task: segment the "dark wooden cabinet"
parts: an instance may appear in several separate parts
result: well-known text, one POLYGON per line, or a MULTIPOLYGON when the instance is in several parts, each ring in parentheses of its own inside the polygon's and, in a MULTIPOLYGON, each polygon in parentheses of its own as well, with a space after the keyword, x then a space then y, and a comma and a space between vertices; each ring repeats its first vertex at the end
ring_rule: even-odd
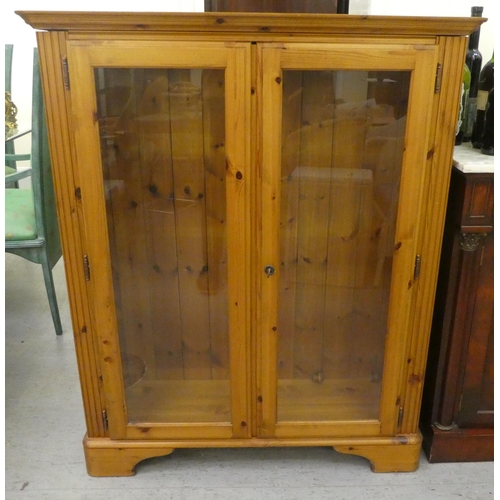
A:
POLYGON ((421 416, 421 429, 424 437, 423 446, 430 462, 473 461, 493 460, 493 357, 494 334, 493 329, 494 246, 493 229, 493 173, 465 173, 454 167, 452 173, 435 305, 421 416))
POLYGON ((287 13, 331 13, 348 14, 348 0, 250 0, 205 0, 205 12, 264 12, 287 13))

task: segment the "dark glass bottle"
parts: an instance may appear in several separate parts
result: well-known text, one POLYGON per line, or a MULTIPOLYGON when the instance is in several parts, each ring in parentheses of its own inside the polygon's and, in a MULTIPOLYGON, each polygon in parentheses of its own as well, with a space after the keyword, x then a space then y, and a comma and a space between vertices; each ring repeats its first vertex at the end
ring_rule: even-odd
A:
POLYGON ((494 85, 494 52, 492 56, 481 71, 479 81, 479 87, 477 99, 477 105, 476 118, 472 132, 471 141, 474 148, 480 149, 482 145, 481 140, 484 128, 485 114, 489 93, 494 85))
POLYGON ((494 156, 494 89, 491 89, 489 94, 485 117, 484 131, 482 137, 482 142, 481 153, 487 155, 494 156))
MULTIPOLYGON (((469 40, 468 49, 466 55, 466 63, 471 72, 471 82, 467 106, 465 130, 463 139, 464 143, 470 141, 473 127, 475 121, 477 104, 477 96, 480 72, 482 65, 482 55, 478 49, 480 33, 480 28, 479 28, 470 35, 469 40)), ((471 17, 482 17, 483 7, 476 6, 471 8, 471 17)))
POLYGON ((462 144, 465 130, 467 105, 470 86, 471 74, 468 66, 464 64, 462 84, 462 88, 460 106, 456 135, 455 140, 455 145, 459 145, 462 144))

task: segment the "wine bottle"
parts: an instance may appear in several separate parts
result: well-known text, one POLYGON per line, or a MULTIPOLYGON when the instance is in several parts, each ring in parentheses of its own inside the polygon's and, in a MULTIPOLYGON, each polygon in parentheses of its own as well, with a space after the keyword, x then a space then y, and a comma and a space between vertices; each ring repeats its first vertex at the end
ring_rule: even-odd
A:
MULTIPOLYGON (((473 127, 475 121, 477 104, 477 97, 479 78, 482 65, 482 56, 478 48, 479 44, 480 28, 479 28, 470 35, 469 40, 468 49, 466 55, 466 63, 471 72, 471 81, 466 112, 466 119, 465 130, 463 138, 464 143, 470 141, 473 127)), ((481 17, 484 8, 476 6, 471 8, 471 17, 481 17)))
POLYGON ((485 117, 484 129, 482 137, 482 142, 481 153, 487 155, 494 156, 494 91, 493 87, 489 93, 488 100, 485 117))
POLYGON ((494 52, 492 57, 485 65, 481 71, 479 79, 479 86, 477 100, 477 104, 476 119, 473 127, 471 139, 472 145, 474 148, 481 149, 481 139, 483 134, 485 117, 485 112, 488 100, 489 93, 494 85, 494 52))
POLYGON ((462 87, 459 115, 457 125, 457 130, 455 140, 455 145, 459 145, 462 144, 465 130, 466 116, 468 98, 470 86, 471 74, 468 66, 464 64, 463 72, 462 87))

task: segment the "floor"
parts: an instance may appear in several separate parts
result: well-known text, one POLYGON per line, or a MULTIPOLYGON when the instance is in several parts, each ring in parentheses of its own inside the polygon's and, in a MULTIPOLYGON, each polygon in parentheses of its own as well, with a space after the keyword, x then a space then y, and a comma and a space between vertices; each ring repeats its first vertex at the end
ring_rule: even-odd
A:
POLYGON ((6 499, 49 500, 144 500, 250 499, 283 500, 307 499, 426 500, 460 499, 485 500, 493 497, 493 463, 429 464, 423 454, 418 471, 413 473, 377 474, 371 472, 368 462, 360 457, 339 454, 328 448, 241 449, 177 450, 171 456, 147 460, 137 465, 137 476, 126 478, 92 478, 86 474, 81 440, 84 434, 84 421, 65 285, 63 261, 59 262, 54 270, 64 332, 58 339, 53 330, 40 267, 14 255, 6 254, 5 265, 6 306, 5 407, 5 473, 6 499))

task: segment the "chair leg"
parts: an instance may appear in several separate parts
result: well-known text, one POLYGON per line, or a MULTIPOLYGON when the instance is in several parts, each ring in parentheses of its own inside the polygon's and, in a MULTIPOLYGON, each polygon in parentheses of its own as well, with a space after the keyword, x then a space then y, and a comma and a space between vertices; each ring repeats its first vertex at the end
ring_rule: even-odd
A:
POLYGON ((63 332, 62 329, 56 295, 52 271, 47 259, 46 256, 44 256, 41 263, 42 267, 47 295, 55 329, 57 335, 62 335, 63 332))

